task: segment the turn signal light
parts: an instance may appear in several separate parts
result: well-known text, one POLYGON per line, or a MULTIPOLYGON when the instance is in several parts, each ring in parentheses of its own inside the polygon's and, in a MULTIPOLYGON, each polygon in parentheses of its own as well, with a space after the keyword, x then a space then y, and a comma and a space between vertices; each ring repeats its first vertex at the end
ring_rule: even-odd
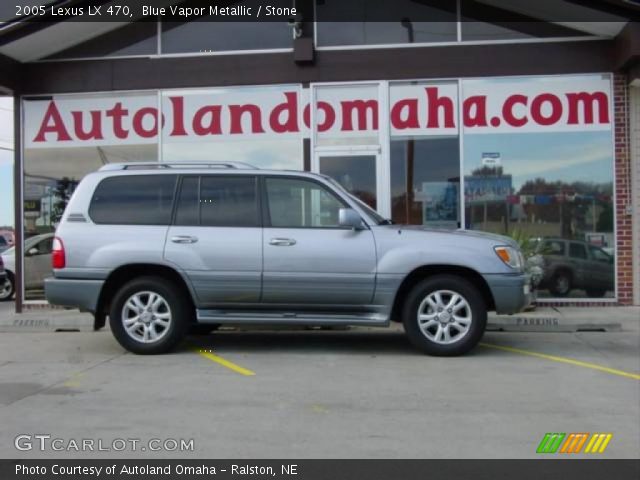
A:
POLYGON ((53 269, 60 269, 65 268, 66 264, 66 259, 64 247, 62 240, 58 237, 54 237, 52 248, 52 265, 53 269))

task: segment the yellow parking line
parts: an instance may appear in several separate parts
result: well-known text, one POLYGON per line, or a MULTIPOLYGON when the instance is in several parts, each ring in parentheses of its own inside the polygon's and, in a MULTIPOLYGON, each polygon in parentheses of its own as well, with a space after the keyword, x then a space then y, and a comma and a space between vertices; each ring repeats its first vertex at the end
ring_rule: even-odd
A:
POLYGON ((607 373, 637 380, 640 380, 640 374, 633 373, 611 368, 596 364, 553 355, 550 355, 522 349, 491 344, 481 343, 480 345, 484 347, 495 349, 518 354, 532 356, 556 362, 569 364, 600 371, 607 373))
POLYGON ((227 368, 233 371, 242 375, 249 376, 254 376, 255 372, 240 366, 214 353, 210 350, 198 348, 193 349, 202 356, 227 368))

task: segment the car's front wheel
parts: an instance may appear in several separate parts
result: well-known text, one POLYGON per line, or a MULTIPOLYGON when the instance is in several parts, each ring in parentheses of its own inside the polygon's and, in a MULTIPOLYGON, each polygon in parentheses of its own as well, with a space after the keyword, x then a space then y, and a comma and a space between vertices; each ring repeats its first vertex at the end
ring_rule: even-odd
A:
POLYGON ((15 292, 15 289, 13 277, 9 272, 6 272, 6 278, 4 282, 0 286, 0 301, 8 301, 12 299, 15 292))
POLYGON ((403 312, 403 321, 405 330, 411 342, 424 353, 439 356, 454 356, 466 353, 477 345, 485 330, 487 318, 487 309, 484 299, 476 287, 464 278, 452 275, 436 275, 417 284, 408 295, 403 312))
POLYGON ((141 354, 155 354, 166 353, 176 346, 183 338, 190 322, 190 309, 189 304, 181 289, 169 281, 158 277, 140 277, 125 284, 115 295, 111 304, 109 319, 111 329, 115 337, 124 348, 134 353, 141 354))
POLYGON ((570 292, 572 288, 571 281, 571 275, 567 271, 561 270, 554 275, 551 280, 551 284, 549 288, 550 292, 555 296, 559 297, 563 297, 567 296, 570 292))

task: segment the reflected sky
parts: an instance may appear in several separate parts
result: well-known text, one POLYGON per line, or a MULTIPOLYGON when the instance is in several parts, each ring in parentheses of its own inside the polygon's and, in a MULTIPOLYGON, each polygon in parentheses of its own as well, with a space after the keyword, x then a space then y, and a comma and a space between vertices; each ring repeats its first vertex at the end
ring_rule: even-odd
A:
POLYGON ((275 169, 286 169, 303 170, 303 162, 302 142, 298 138, 288 140, 263 140, 216 142, 206 143, 164 143, 162 149, 163 161, 235 161, 248 163, 258 168, 275 169))
POLYGON ((611 132, 554 132, 556 133, 518 134, 496 134, 466 135, 464 139, 464 168, 467 175, 473 170, 482 166, 481 158, 483 152, 499 152, 504 173, 513 175, 513 186, 517 190, 528 180, 541 177, 549 181, 580 182, 592 182, 605 183, 613 181, 613 153, 611 132))

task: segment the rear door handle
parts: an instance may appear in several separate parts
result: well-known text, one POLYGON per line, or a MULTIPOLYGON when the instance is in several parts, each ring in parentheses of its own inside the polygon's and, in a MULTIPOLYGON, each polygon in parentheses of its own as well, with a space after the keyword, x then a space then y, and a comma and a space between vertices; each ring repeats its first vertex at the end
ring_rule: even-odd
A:
POLYGON ((178 235, 176 236, 171 237, 171 241, 175 243, 184 244, 190 244, 198 242, 198 238, 194 236, 178 235))
POLYGON ((291 246, 296 244, 296 240, 288 238, 272 238, 269 243, 270 245, 277 246, 291 246))

